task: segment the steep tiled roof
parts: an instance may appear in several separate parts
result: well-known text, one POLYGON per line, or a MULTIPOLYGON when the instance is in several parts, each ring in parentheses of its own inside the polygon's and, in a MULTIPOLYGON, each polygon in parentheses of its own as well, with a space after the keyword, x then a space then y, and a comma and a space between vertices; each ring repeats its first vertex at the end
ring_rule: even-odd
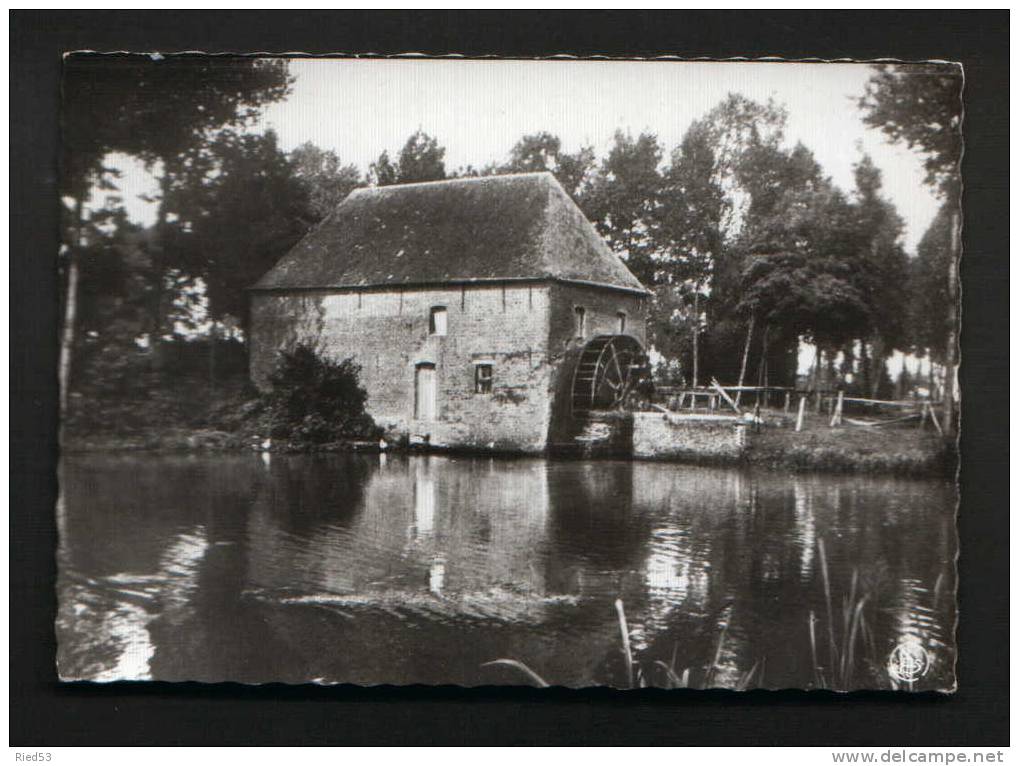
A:
POLYGON ((619 257, 610 250, 598 233, 550 173, 533 173, 356 189, 313 231, 306 236, 253 287, 257 290, 359 287, 546 278, 589 283, 635 291, 645 290, 619 257))

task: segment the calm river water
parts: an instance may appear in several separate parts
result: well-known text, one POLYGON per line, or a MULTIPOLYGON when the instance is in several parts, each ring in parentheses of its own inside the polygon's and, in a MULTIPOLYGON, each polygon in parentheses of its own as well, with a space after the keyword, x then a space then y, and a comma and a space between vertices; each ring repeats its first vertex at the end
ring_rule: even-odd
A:
POLYGON ((474 685, 530 682, 518 667, 484 664, 501 658, 522 662, 552 685, 583 686, 595 684, 749 688, 803 687, 949 689, 954 686, 955 490, 950 484, 933 480, 790 474, 657 463, 481 459, 432 456, 89 455, 68 457, 61 468, 58 660, 62 678, 474 685), (900 643, 912 648, 914 682, 895 681, 888 673, 889 658, 900 643), (626 616, 632 666, 625 659, 616 600, 626 616))

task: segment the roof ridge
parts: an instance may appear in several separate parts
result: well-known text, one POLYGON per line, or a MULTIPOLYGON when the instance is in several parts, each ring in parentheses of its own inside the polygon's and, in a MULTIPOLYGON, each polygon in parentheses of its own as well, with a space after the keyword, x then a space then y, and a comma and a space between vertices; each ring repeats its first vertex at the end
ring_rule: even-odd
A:
POLYGON ((383 186, 367 186, 355 188, 348 196, 370 192, 380 192, 426 186, 449 185, 460 183, 469 183, 489 181, 497 179, 532 177, 555 180, 554 173, 547 171, 533 171, 513 173, 504 173, 481 176, 458 177, 416 182, 388 184, 383 186))

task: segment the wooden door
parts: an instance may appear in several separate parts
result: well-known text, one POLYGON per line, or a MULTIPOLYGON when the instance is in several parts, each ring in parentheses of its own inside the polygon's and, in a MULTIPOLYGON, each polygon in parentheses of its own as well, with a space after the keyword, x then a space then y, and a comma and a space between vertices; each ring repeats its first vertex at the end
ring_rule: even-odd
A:
POLYGON ((436 413, 436 374, 435 365, 430 363, 421 363, 416 366, 415 373, 415 418, 419 420, 430 421, 435 419, 436 413))

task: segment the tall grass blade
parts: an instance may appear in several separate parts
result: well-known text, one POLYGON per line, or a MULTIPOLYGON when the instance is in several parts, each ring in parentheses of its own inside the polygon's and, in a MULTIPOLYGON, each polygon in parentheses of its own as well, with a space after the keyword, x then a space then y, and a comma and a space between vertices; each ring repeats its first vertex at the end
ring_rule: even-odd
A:
POLYGON ((705 688, 711 688, 716 670, 720 661, 731 613, 726 613, 722 629, 720 633, 718 642, 713 660, 706 675, 705 682, 705 688))
POLYGON ((829 646, 829 664, 833 669, 838 664, 836 660, 837 652, 835 637, 833 616, 831 598, 831 591, 828 565, 825 545, 823 538, 818 538, 819 557, 820 559, 823 582, 825 593, 828 622, 829 646))
POLYGON ((687 688, 689 676, 689 668, 685 669, 682 676, 677 675, 673 668, 670 667, 660 660, 656 660, 654 664, 662 668, 666 675, 668 681, 670 685, 666 688, 672 689, 683 688, 687 688))
POLYGON ((820 675, 820 670, 817 657, 816 638, 816 633, 815 626, 817 619, 813 611, 814 610, 810 610, 808 618, 808 624, 810 640, 812 663, 814 674, 815 682, 818 686, 822 686, 820 675))
POLYGON ((856 604, 848 631, 845 638, 846 645, 843 650, 842 667, 842 685, 844 689, 849 687, 855 659, 855 647, 857 640, 857 634, 861 631, 862 613, 867 597, 863 596, 856 604))
POLYGON ((626 665, 628 685, 631 689, 634 685, 633 668, 633 660, 630 642, 628 627, 623 603, 621 599, 616 599, 615 604, 619 623, 622 642, 622 649, 626 665))
POLYGON ((549 684, 537 673, 530 668, 525 664, 519 661, 511 659, 497 659, 483 664, 480 667, 501 666, 506 666, 517 670, 524 674, 539 687, 544 688, 549 687, 549 684))
POLYGON ((759 660, 754 663, 752 667, 742 675, 737 685, 737 690, 742 691, 746 691, 748 688, 752 679, 757 671, 760 662, 759 660))

